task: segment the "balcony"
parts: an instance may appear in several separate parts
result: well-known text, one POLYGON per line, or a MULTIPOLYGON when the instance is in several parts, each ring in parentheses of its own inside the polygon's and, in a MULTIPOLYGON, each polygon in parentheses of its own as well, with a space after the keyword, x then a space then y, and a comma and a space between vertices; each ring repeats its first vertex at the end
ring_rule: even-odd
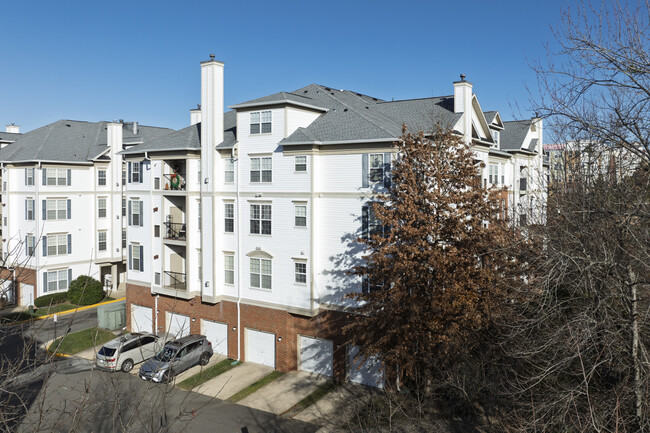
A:
POLYGON ((173 173, 171 174, 164 174, 164 191, 186 191, 186 182, 184 173, 173 173))
POLYGON ((186 223, 176 223, 168 221, 165 224, 165 228, 164 239, 169 240, 182 241, 186 241, 186 223))
POLYGON ((168 271, 164 271, 164 275, 163 288, 176 291, 186 291, 186 274, 177 272, 168 271))

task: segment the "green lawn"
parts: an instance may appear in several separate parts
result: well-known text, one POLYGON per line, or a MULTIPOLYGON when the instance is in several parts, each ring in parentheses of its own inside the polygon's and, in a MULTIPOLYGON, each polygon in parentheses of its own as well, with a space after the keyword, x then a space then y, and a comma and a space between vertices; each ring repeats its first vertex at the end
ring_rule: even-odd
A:
POLYGON ((280 415, 291 418, 315 403, 329 393, 334 390, 337 386, 333 381, 329 381, 321 386, 315 391, 303 399, 295 405, 287 410, 280 415))
POLYGON ((227 371, 240 364, 230 359, 226 359, 222 361, 184 380, 177 385, 185 390, 190 390, 227 371))
POLYGON ((60 354, 72 354, 94 347, 98 347, 108 341, 115 338, 115 336, 112 332, 100 329, 95 327, 68 334, 63 340, 62 342, 60 337, 52 343, 49 348, 52 353, 55 349, 60 354))
POLYGON ((40 317, 64 311, 71 310, 77 308, 77 306, 72 304, 64 303, 62 304, 55 304, 50 306, 37 308, 39 309, 34 312, 34 317, 40 317))
POLYGON ((34 316, 31 315, 27 312, 18 312, 16 313, 11 313, 1 316, 0 317, 0 324, 10 324, 12 323, 30 319, 34 316))
MULTIPOLYGON (((62 303, 60 304, 55 304, 44 307, 40 307, 31 314, 28 310, 21 312, 11 313, 1 316, 0 317, 0 325, 9 324, 20 321, 28 320, 37 317, 42 317, 51 314, 72 310, 79 307, 84 307, 68 303, 62 303)), ((105 297, 101 302, 113 301, 116 298, 109 297, 105 297)))
POLYGON ((284 373, 277 371, 273 371, 273 372, 240 391, 234 395, 229 398, 228 401, 237 402, 243 399, 249 395, 255 392, 259 389, 273 381, 284 375, 284 373))

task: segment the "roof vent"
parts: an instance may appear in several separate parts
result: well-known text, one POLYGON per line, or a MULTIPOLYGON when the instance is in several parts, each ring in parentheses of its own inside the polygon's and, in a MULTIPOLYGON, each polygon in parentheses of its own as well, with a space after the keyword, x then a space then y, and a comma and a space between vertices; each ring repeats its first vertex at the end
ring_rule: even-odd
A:
POLYGON ((466 79, 466 75, 464 74, 460 74, 460 78, 462 82, 463 80, 463 83, 466 79))
POLYGON ((209 56, 211 61, 214 61, 215 59, 215 54, 210 54, 209 56))
POLYGON ((347 112, 349 110, 346 108, 345 107, 344 112, 347 112))

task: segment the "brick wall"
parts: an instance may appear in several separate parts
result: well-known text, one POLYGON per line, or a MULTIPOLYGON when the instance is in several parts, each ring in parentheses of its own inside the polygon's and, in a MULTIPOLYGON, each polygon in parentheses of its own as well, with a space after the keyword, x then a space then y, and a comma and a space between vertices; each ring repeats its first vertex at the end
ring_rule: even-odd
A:
MULTIPOLYGON (((245 328, 273 333, 276 337, 276 369, 285 372, 296 370, 298 366, 298 337, 301 335, 332 340, 334 348, 334 372, 337 379, 344 380, 346 373, 346 352, 341 329, 349 318, 349 314, 332 311, 325 311, 312 318, 289 313, 285 311, 244 304, 241 304, 241 327, 233 331, 237 324, 237 306, 235 302, 225 301, 215 304, 203 303, 198 296, 189 301, 160 295, 158 299, 158 327, 162 330, 166 329, 166 311, 189 316, 196 321, 190 321, 190 333, 201 334, 201 318, 228 324, 228 357, 237 359, 237 338, 241 336, 241 360, 246 361, 245 346, 245 328), (282 337, 282 341, 277 341, 278 337, 282 337)), ((131 326, 130 305, 134 304, 154 308, 155 296, 151 295, 150 288, 127 284, 127 328, 131 326)))

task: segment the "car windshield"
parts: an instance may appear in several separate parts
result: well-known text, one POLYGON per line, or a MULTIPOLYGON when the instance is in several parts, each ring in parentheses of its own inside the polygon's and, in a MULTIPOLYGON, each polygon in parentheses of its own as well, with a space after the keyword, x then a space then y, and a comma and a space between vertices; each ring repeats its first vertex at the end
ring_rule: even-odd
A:
POLYGON ((178 349, 174 348, 165 346, 156 356, 155 359, 164 362, 168 362, 172 360, 176 354, 178 349))
POLYGON ((108 348, 103 346, 99 349, 98 354, 104 356, 112 356, 116 351, 116 349, 112 348, 108 348))

